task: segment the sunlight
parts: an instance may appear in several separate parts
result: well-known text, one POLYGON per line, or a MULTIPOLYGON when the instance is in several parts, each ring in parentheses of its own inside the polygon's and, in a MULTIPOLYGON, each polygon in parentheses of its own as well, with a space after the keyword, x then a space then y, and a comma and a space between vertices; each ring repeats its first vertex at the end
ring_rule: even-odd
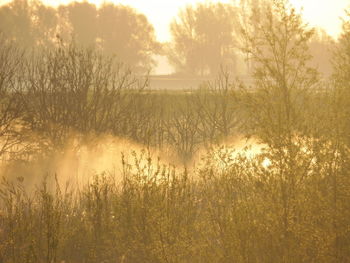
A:
POLYGON ((184 262, 311 262, 350 262, 349 244, 350 206, 350 138, 349 133, 350 91, 350 14, 344 18, 342 33, 338 39, 333 39, 321 30, 312 30, 307 24, 320 26, 335 37, 339 32, 339 16, 343 16, 344 1, 289 0, 296 6, 296 12, 286 0, 226 0, 231 3, 244 2, 243 7, 208 2, 191 6, 186 5, 204 1, 194 0, 165 1, 157 0, 115 0, 110 4, 102 0, 83 0, 73 3, 68 0, 15 0, 6 6, 0 2, 0 263, 41 262, 105 262, 184 262), (305 21, 299 11, 303 5, 305 21), (169 72, 166 58, 174 70, 169 72))
MULTIPOLYGON (((101 0, 87 0, 89 2, 99 6, 107 2, 111 2, 115 4, 119 4, 128 5, 136 9, 140 12, 146 15, 155 28, 156 34, 159 41, 164 42, 170 41, 171 37, 169 30, 169 25, 172 19, 177 15, 180 8, 200 2, 207 2, 204 0, 170 0, 172 1, 154 0, 143 1, 135 0, 113 0, 109 1, 101 0)), ((330 35, 335 38, 338 36, 341 30, 341 21, 340 17, 344 17, 344 9, 350 5, 348 0, 327 1, 311 0, 306 1, 300 0, 290 0, 291 4, 298 10, 303 9, 303 15, 305 19, 311 26, 315 26, 323 28, 330 35)), ((73 1, 69 0, 43 0, 44 3, 53 6, 64 5, 73 1)), ((231 3, 236 1, 228 0, 214 0, 213 2, 231 3)), ((5 4, 11 1, 8 0, 0 0, 0 4, 5 4)))
MULTIPOLYGON (((263 153, 265 145, 259 143, 252 139, 248 140, 242 139, 237 141, 229 146, 222 146, 217 149, 214 149, 211 155, 216 161, 215 161, 218 168, 223 169, 229 168, 232 165, 240 161, 240 157, 241 158, 249 160, 254 160, 258 156, 263 153)), ((265 157, 261 163, 261 166, 266 169, 270 167, 272 163, 269 158, 265 157)))
POLYGON ((269 168, 269 165, 270 167, 272 163, 270 159, 266 158, 265 158, 262 163, 262 166, 265 168, 269 168))
POLYGON ((342 22, 340 18, 345 15, 344 9, 348 7, 350 2, 347 0, 327 1, 311 0, 305 1, 301 0, 290 0, 291 4, 298 10, 302 9, 302 12, 305 19, 311 26, 320 27, 324 29, 328 34, 335 38, 340 34, 341 30, 341 26, 342 22))

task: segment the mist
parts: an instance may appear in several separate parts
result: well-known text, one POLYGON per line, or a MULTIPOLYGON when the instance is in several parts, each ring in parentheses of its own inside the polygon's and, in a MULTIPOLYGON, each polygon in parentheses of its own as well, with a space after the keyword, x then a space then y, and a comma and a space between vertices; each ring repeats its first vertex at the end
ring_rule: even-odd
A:
POLYGON ((314 28, 307 23, 302 13, 286 0, 257 0, 225 2, 201 2, 181 7, 169 25, 170 41, 160 42, 152 19, 131 6, 105 2, 97 6, 86 1, 49 6, 39 1, 15 0, 0 6, 0 263, 45 262, 55 263, 84 262, 350 262, 350 132, 350 9, 344 11, 342 30, 337 40, 321 28, 314 28))

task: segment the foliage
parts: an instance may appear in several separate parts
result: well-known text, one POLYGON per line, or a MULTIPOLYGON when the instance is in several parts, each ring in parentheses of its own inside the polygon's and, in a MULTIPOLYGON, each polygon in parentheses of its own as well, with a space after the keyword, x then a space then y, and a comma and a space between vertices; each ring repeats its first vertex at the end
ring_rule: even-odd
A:
POLYGON ((146 153, 136 154, 130 159, 124 158, 121 172, 114 175, 102 174, 79 190, 70 188, 62 189, 55 180, 48 178, 32 195, 28 195, 24 187, 26 179, 18 178, 15 182, 3 181, 1 187, 1 208, 0 225, 2 232, 0 245, 3 262, 40 262, 44 261, 57 262, 66 261, 93 262, 190 262, 290 262, 331 261, 337 259, 342 262, 349 260, 349 234, 346 228, 350 223, 348 218, 349 176, 342 177, 343 196, 336 213, 342 218, 338 223, 344 228, 336 239, 340 249, 334 254, 333 206, 327 201, 332 189, 328 167, 333 164, 331 147, 323 146, 308 152, 300 153, 297 157, 297 165, 290 169, 303 173, 307 171, 305 180, 297 182, 300 191, 294 194, 290 207, 288 233, 284 231, 283 215, 284 209, 279 171, 280 165, 278 159, 272 159, 268 167, 261 165, 264 158, 275 158, 268 150, 251 158, 242 153, 234 156, 231 150, 216 150, 216 159, 209 155, 194 175, 179 171, 151 159, 146 153), (305 160, 321 159, 305 168, 305 160), (223 167, 218 160, 227 160, 223 167), (288 234, 288 243, 284 240, 288 234))
POLYGON ((0 29, 8 39, 14 40, 17 44, 27 48, 41 47, 46 48, 50 48, 57 44, 57 35, 66 42, 70 42, 72 38, 79 45, 90 48, 97 47, 101 49, 105 54, 117 56, 119 61, 122 61, 132 67, 135 71, 143 73, 148 71, 154 64, 151 56, 159 51, 159 46, 155 38, 153 26, 148 21, 144 15, 138 13, 133 9, 129 7, 121 5, 105 4, 98 8, 93 4, 74 2, 67 5, 62 5, 56 8, 46 6, 40 1, 15 0, 5 5, 0 7, 0 29))
MULTIPOLYGON (((311 67, 308 47, 314 31, 308 29, 299 15, 284 0, 266 1, 244 1, 248 16, 241 18, 243 49, 249 59, 255 83, 250 89, 243 83, 232 81, 228 73, 222 69, 216 80, 203 83, 196 91, 149 91, 147 76, 137 76, 127 67, 99 50, 65 43, 58 39, 55 46, 25 55, 9 38, 0 39, 0 142, 5 144, 0 153, 2 158, 9 156, 8 160, 2 162, 0 190, 0 262, 249 262, 350 262, 350 215, 349 78, 348 42, 349 24, 346 20, 334 54, 334 74, 328 82, 319 82, 316 70, 311 67), (140 144, 146 149, 129 156, 123 153, 120 166, 100 174, 94 173, 92 179, 72 184, 79 168, 72 165, 76 154, 88 145, 99 145, 99 139, 106 135, 140 144), (50 158, 72 158, 67 166, 68 174, 50 174, 50 158), (156 150, 158 155, 168 155, 168 149, 173 153, 170 158, 177 168, 153 157, 156 150), (255 143, 250 147, 240 147, 242 136, 255 143), (26 157, 13 154, 29 148, 26 157), (44 174, 33 169, 38 162, 44 174)), ((86 3, 73 5, 75 11, 86 8, 93 14, 96 10, 86 3)), ((94 39, 82 33, 76 37, 90 41, 94 39)), ((104 10, 116 12, 115 7, 107 5, 104 10)))
POLYGON ((54 38, 57 31, 58 16, 54 8, 46 6, 39 1, 30 2, 26 0, 15 0, 0 7, 0 30, 4 35, 7 38, 22 46, 32 48, 36 46, 43 46, 45 47, 53 45, 54 38))
POLYGON ((172 40, 168 56, 170 61, 175 67, 178 72, 187 74, 204 75, 216 75, 222 65, 226 67, 231 71, 235 69, 235 55, 234 51, 235 35, 234 36, 236 10, 232 5, 219 3, 202 3, 195 6, 189 6, 179 12, 179 19, 174 19, 170 27, 172 36, 172 40))

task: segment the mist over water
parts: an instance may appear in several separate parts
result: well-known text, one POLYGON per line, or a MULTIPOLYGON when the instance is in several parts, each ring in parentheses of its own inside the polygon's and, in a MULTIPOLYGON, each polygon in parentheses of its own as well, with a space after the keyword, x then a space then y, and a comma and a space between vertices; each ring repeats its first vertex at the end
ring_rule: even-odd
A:
POLYGON ((56 175, 59 184, 63 186, 68 184, 74 187, 82 187, 88 183, 91 183, 94 176, 106 174, 114 176, 117 181, 122 181, 123 163, 133 163, 135 159, 142 157, 146 159, 151 158, 155 163, 161 155, 163 164, 170 164, 175 165, 179 163, 174 155, 170 158, 169 150, 168 152, 145 147, 144 145, 139 144, 123 139, 111 136, 101 136, 94 138, 90 138, 91 142, 83 145, 77 143, 78 140, 73 137, 68 141, 61 151, 47 156, 44 155, 30 163, 23 163, 22 161, 4 162, 1 169, 3 176, 17 180, 19 175, 25 180, 25 184, 31 187, 38 185, 47 177, 53 184, 56 175))
POLYGON ((254 0, 226 2, 202 2, 182 7, 170 25, 171 42, 158 43, 153 26, 145 15, 128 6, 106 2, 97 6, 84 2, 72 2, 54 7, 45 5, 39 1, 15 0, 0 7, 0 263, 45 262, 49 263, 182 262, 264 262, 350 262, 350 118, 350 10, 344 18, 342 34, 335 40, 322 30, 313 28, 305 22, 303 15, 286 0, 254 0), (155 57, 166 57, 174 71, 168 75, 150 75, 156 67, 155 57))
MULTIPOLYGON (((194 172, 205 164, 204 158, 211 158, 217 162, 217 166, 223 169, 227 168, 230 164, 230 160, 234 160, 238 155, 253 159, 256 155, 261 154, 263 145, 252 139, 248 140, 238 136, 226 140, 219 145, 208 148, 203 146, 188 160, 184 161, 177 153, 176 147, 169 145, 165 146, 161 149, 150 147, 110 135, 93 137, 89 136, 86 143, 81 144, 81 138, 83 135, 72 136, 61 150, 49 155, 44 155, 30 162, 16 161, 3 161, 0 169, 3 176, 8 179, 24 181, 24 185, 31 191, 46 180, 53 185, 57 183, 62 186, 68 186, 80 189, 88 184, 93 182, 94 177, 105 175, 111 176, 118 182, 122 181, 124 166, 126 164, 133 165, 137 162, 141 166, 145 166, 150 165, 154 167, 161 166, 175 167, 180 171, 184 169, 190 172, 194 172)), ((265 159, 262 164, 267 167, 270 162, 265 159)))

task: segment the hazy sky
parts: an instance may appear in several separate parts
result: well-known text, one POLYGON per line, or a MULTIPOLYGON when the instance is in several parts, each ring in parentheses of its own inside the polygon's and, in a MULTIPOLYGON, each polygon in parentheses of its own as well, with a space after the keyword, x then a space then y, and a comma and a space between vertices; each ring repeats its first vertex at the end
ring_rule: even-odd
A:
MULTIPOLYGON (((207 0, 106 0, 89 0, 87 1, 99 5, 105 2, 112 2, 116 4, 122 4, 131 6, 147 16, 149 21, 152 23, 155 29, 158 40, 164 42, 169 41, 170 39, 169 25, 173 18, 178 14, 179 10, 187 5, 194 4, 200 2, 204 2, 207 0)), ((340 17, 344 17, 345 14, 344 9, 350 7, 350 0, 290 0, 291 4, 295 6, 297 10, 303 9, 302 13, 306 22, 312 26, 316 26, 324 28, 328 34, 336 38, 341 31, 341 21, 340 17)), ((159 74, 167 74, 173 71, 172 67, 170 66, 165 57, 156 56, 158 64, 154 71, 159 74)), ((41 0, 46 4, 55 6, 71 2, 71 0, 41 0)), ((212 0, 212 2, 221 2, 225 3, 234 2, 240 0, 212 0)), ((0 4, 3 4, 11 0, 0 0, 0 4)))
MULTIPOLYGON (((189 4, 193 4, 199 2, 203 2, 206 0, 111 0, 111 2, 129 5, 135 8, 146 15, 155 28, 158 40, 161 41, 170 41, 169 24, 173 17, 177 15, 179 9, 189 4)), ((319 26, 325 29, 328 33, 334 37, 338 35, 341 30, 341 24, 340 17, 344 16, 344 9, 350 6, 350 0, 289 0, 299 10, 302 6, 305 20, 313 26, 319 26)), ((66 4, 71 0, 43 0, 44 3, 52 5, 66 4)), ((102 4, 105 0, 87 0, 98 5, 102 4)), ((214 2, 230 2, 235 0, 214 0, 214 2)), ((0 3, 8 2, 10 0, 0 0, 0 3)))

